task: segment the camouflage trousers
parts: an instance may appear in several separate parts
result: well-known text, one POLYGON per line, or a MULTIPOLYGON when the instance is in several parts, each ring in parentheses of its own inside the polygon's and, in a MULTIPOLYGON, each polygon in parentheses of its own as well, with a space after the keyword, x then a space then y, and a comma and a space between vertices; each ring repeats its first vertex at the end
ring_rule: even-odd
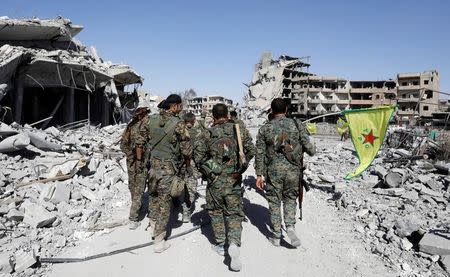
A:
POLYGON ((153 233, 155 237, 166 233, 168 223, 172 206, 172 198, 170 194, 172 180, 176 173, 172 162, 166 161, 165 162, 154 159, 150 161, 151 166, 149 174, 150 190, 150 217, 156 221, 153 233))
POLYGON ((192 213, 194 211, 195 207, 195 203, 197 192, 197 185, 198 185, 197 181, 201 176, 201 175, 195 167, 191 167, 190 169, 185 172, 186 188, 184 193, 180 196, 180 200, 182 204, 183 210, 184 211, 188 210, 192 213))
POLYGON ((147 171, 144 166, 143 161, 133 160, 127 160, 128 180, 128 186, 130 191, 131 197, 131 204, 129 216, 129 219, 133 221, 137 221, 139 216, 139 211, 141 207, 141 203, 143 194, 145 190, 145 186, 146 186, 145 182, 147 171))
POLYGON ((270 218, 273 230, 274 237, 279 238, 281 237, 281 226, 282 222, 281 215, 281 205, 283 202, 283 214, 285 227, 294 226, 296 222, 296 217, 297 198, 299 194, 299 171, 298 167, 286 161, 273 161, 268 169, 268 177, 266 189, 266 198, 269 204, 270 218))
POLYGON ((241 245, 242 222, 244 218, 241 189, 241 180, 236 180, 228 176, 220 175, 212 184, 208 184, 206 191, 206 208, 211 219, 212 228, 214 233, 216 244, 224 244, 227 239, 229 244, 233 243, 239 246, 241 245))

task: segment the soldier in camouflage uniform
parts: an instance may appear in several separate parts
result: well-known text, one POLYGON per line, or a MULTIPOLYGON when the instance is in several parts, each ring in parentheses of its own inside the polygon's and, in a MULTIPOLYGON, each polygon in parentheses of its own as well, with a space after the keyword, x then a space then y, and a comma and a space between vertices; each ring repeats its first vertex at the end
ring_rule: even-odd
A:
POLYGON ((272 226, 273 236, 270 240, 274 246, 279 246, 281 237, 281 205, 283 202, 283 215, 287 233, 292 245, 298 247, 301 243, 295 232, 296 214, 296 200, 299 194, 299 182, 303 151, 310 155, 314 155, 316 150, 315 145, 311 143, 305 127, 293 119, 286 117, 287 107, 285 101, 281 98, 277 98, 272 101, 271 106, 273 115, 273 119, 261 127, 258 133, 256 144, 257 152, 255 160, 255 168, 257 176, 256 186, 260 189, 264 189, 264 178, 267 183, 266 190, 266 197, 269 204, 270 216, 272 226))
POLYGON ((141 207, 141 201, 143 193, 144 193, 147 173, 147 169, 144 161, 146 152, 148 149, 146 143, 146 127, 149 123, 149 112, 148 108, 140 107, 135 111, 133 118, 126 128, 122 136, 120 147, 126 155, 129 187, 131 198, 131 204, 129 216, 130 222, 130 229, 135 230, 141 223, 138 221, 139 211, 141 207))
POLYGON ((208 183, 206 193, 206 208, 210 217, 215 238, 216 243, 213 247, 215 251, 221 255, 224 255, 224 247, 226 239, 229 245, 228 252, 231 258, 231 262, 230 266, 232 270, 239 271, 242 266, 239 257, 239 248, 241 244, 242 221, 244 217, 243 210, 241 190, 242 173, 247 169, 249 162, 255 154, 255 149, 248 131, 245 127, 241 128, 240 134, 243 142, 243 150, 246 160, 244 164, 239 160, 237 136, 235 123, 228 120, 228 110, 225 104, 216 104, 213 108, 214 123, 207 134, 206 140, 202 141, 196 141, 195 145, 194 158, 198 167, 207 179, 208 183))
MULTIPOLYGON (((181 197, 182 206, 183 210, 183 222, 189 222, 193 211, 195 210, 195 203, 197 192, 198 181, 201 177, 200 173, 193 162, 189 161, 189 163, 185 163, 182 170, 185 177, 187 190, 181 197)), ((205 137, 205 133, 207 131, 196 119, 194 113, 188 113, 183 116, 184 121, 189 133, 191 145, 194 149, 194 141, 203 141, 205 137)))
POLYGON ((166 231, 172 204, 171 190, 174 181, 180 180, 178 178, 182 164, 191 159, 192 153, 192 148, 190 141, 189 133, 184 122, 178 115, 182 109, 182 101, 179 95, 171 94, 157 107, 161 108, 160 114, 150 117, 149 132, 149 144, 152 149, 150 156, 150 172, 149 177, 151 184, 151 192, 154 196, 153 200, 158 208, 156 212, 156 221, 153 233, 155 240, 154 253, 161 253, 171 246, 166 242, 166 231))

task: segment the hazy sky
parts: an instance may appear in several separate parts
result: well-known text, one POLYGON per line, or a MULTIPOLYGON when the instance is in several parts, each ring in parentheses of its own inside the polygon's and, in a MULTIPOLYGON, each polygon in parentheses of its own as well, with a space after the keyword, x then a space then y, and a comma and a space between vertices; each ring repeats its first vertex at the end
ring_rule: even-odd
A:
POLYGON ((102 58, 116 62, 128 63, 145 77, 144 87, 154 94, 165 95, 172 91, 179 91, 192 88, 200 95, 219 94, 241 101, 246 89, 241 83, 251 81, 254 66, 263 51, 271 51, 275 57, 284 54, 295 56, 311 56, 311 72, 321 75, 370 80, 394 78, 397 72, 411 72, 437 69, 441 76, 441 91, 450 92, 450 1, 244 1, 225 0, 221 1, 121 1, 115 0, 105 1, 17 0, 1 0, 0 14, 12 17, 26 17, 53 18, 59 15, 69 18, 75 23, 86 27, 76 38, 86 45, 95 45, 102 58))

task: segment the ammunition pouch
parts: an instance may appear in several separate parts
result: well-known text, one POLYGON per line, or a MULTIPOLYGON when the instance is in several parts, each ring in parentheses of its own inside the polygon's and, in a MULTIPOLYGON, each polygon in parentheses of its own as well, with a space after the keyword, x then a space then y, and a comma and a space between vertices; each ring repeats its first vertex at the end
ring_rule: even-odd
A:
POLYGON ((209 182, 213 182, 216 177, 222 173, 222 169, 221 165, 216 162, 212 159, 210 159, 201 165, 200 169, 201 171, 208 181, 209 182))
POLYGON ((184 191, 186 183, 185 183, 184 179, 180 178, 179 176, 175 175, 172 180, 170 189, 170 193, 171 197, 176 198, 180 196, 181 196, 184 191))

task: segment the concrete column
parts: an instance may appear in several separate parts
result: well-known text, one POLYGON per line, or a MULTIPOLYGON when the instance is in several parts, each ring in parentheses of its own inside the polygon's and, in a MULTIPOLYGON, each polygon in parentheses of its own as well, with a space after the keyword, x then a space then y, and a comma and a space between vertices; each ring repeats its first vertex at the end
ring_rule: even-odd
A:
POLYGON ((17 83, 16 86, 16 96, 15 101, 14 118, 15 122, 21 124, 22 118, 23 99, 24 93, 24 89, 22 84, 21 83, 17 83))
POLYGON ((64 122, 66 123, 70 123, 75 121, 75 106, 74 95, 75 93, 74 88, 67 88, 67 90, 65 92, 64 114, 64 122))
POLYGON ((104 95, 103 97, 103 112, 102 121, 102 125, 105 126, 110 124, 110 108, 111 104, 104 95))

